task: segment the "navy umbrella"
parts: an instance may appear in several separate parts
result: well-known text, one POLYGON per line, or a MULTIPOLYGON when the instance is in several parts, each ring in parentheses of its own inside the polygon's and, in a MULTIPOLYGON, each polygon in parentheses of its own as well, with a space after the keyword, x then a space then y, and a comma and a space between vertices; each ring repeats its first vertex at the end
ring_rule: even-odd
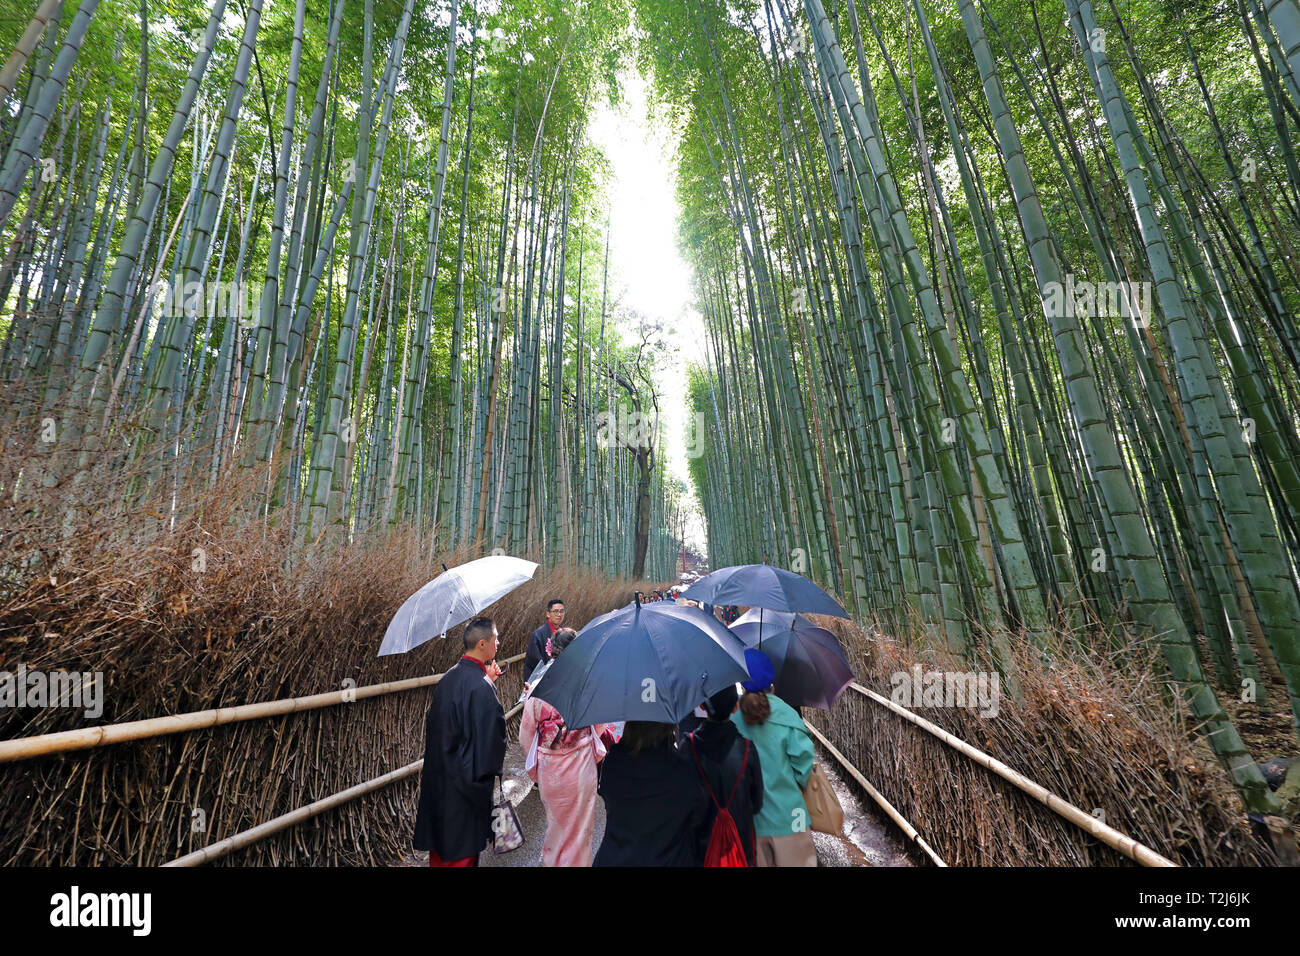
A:
POLYGON ((694 584, 680 596, 689 599, 717 605, 743 605, 777 611, 813 613, 845 618, 850 617, 838 603, 812 581, 802 576, 771 565, 758 564, 728 567, 711 573, 694 584))
MULTIPOLYGON (((622 613, 633 610, 644 593, 637 590, 634 600, 621 607, 610 611, 589 620, 582 630, 586 631, 622 613)), ((684 598, 672 602, 662 601, 656 601, 639 604, 643 610, 650 610, 659 611, 672 604, 684 605, 684 598)))
POLYGON ((586 626, 549 668, 532 693, 558 710, 567 726, 574 727, 629 720, 676 724, 705 699, 729 685, 749 678, 744 665, 744 644, 725 627, 697 608, 662 601, 651 605, 637 605, 600 617, 586 626))
POLYGON ((750 610, 733 624, 730 629, 749 647, 758 647, 761 627, 762 650, 771 660, 775 672, 774 693, 791 706, 830 710, 853 679, 853 673, 835 635, 796 614, 769 611, 761 624, 758 610, 750 610))

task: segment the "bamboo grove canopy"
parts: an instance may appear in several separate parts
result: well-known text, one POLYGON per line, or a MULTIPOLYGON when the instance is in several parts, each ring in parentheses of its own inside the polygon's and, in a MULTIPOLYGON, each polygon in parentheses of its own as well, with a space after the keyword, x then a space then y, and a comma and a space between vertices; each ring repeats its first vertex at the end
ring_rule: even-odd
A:
POLYGON ((140 472, 132 488, 185 488, 243 474, 249 513, 293 528, 304 545, 410 522, 444 545, 532 554, 662 581, 674 573, 687 493, 665 470, 655 382, 656 333, 610 300, 604 158, 585 135, 598 102, 619 100, 622 71, 639 69, 677 142, 680 236, 706 329, 689 385, 692 410, 704 427, 688 465, 707 522, 709 566, 771 561, 818 580, 857 616, 1003 671, 1014 689, 1013 639, 1023 631, 1045 657, 1072 640, 1119 652, 1154 646, 1252 810, 1275 803, 1220 700, 1248 694, 1258 706, 1300 712, 1299 392, 1300 4, 1295 0, 883 0, 310 0, 39 1, 0 25, 0 220, 0 356, 7 447, 27 456, 11 497, 55 489, 67 509, 85 508, 104 475, 140 472))
POLYGON ((1295 2, 1157 3, 764 0, 745 6, 666 1, 637 4, 643 63, 680 128, 682 242, 692 262, 710 342, 691 384, 694 410, 706 422, 705 454, 690 464, 708 522, 711 566, 770 559, 829 584, 856 614, 998 668, 1016 685, 1008 633, 1022 627, 1046 656, 1058 642, 1095 639, 1102 652, 1156 641, 1196 718, 1254 810, 1274 806, 1257 768, 1219 702, 1220 693, 1300 714, 1300 605, 1296 571, 1300 490, 1296 243, 1300 221, 1300 168, 1296 162, 1300 10, 1295 2))
POLYGON ((630 322, 608 290, 604 162, 584 133, 598 102, 618 96, 616 66, 626 58, 627 5, 535 1, 509 4, 359 0, 124 4, 113 0, 42 3, 26 33, 15 19, 0 24, 0 42, 14 50, 0 81, 6 118, 0 138, 0 238, 6 251, 0 281, 3 374, 24 398, 6 403, 7 425, 32 412, 47 434, 33 442, 26 479, 35 485, 87 487, 99 472, 150 459, 148 478, 215 480, 226 468, 242 469, 262 486, 249 507, 296 522, 304 542, 410 521, 437 529, 438 541, 597 565, 615 574, 671 576, 680 541, 683 490, 658 459, 653 339, 625 343, 615 324, 630 322), (604 434, 603 421, 627 421, 634 410, 647 413, 637 443, 604 434))

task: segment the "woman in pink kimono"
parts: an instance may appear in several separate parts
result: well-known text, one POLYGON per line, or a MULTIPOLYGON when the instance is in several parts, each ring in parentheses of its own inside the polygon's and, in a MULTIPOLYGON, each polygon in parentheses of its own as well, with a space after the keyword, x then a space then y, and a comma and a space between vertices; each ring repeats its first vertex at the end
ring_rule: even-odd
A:
MULTIPOLYGON (((535 767, 529 759, 529 774, 537 782, 547 814, 547 828, 542 851, 542 865, 547 866, 590 866, 593 858, 593 833, 597 794, 597 763, 605 757, 605 746, 601 736, 608 733, 605 725, 569 730, 557 710, 539 698, 530 695, 522 711, 519 740, 520 747, 529 755, 536 746, 535 767)), ((548 641, 548 654, 554 659, 577 634, 572 629, 561 628, 548 641)))

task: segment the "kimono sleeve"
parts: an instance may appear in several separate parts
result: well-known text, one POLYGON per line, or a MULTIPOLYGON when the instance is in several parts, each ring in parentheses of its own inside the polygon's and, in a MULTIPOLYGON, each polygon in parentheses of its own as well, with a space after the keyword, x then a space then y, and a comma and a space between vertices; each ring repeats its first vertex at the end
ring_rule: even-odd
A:
POLYGON ((486 685, 476 689, 471 700, 471 775, 473 785, 491 787, 493 778, 502 772, 506 747, 506 727, 503 709, 492 688, 486 685))
POLYGON ((530 697, 526 702, 521 714, 518 742, 521 749, 527 754, 530 750, 534 739, 538 732, 535 698, 530 697))
POLYGON ((545 645, 536 631, 530 635, 526 651, 523 674, 524 678, 528 679, 536 668, 545 658, 545 645))

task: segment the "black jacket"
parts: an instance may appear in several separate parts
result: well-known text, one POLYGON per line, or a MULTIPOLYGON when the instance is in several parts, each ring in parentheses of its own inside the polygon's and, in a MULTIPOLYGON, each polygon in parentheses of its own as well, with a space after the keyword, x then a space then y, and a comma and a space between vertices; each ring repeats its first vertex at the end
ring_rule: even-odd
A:
POLYGON ((683 745, 686 756, 694 762, 691 749, 692 741, 698 756, 699 768, 716 801, 709 800, 699 848, 699 861, 703 861, 719 805, 727 806, 734 820, 750 866, 755 865, 755 833, 753 823, 754 816, 762 807, 764 790, 762 774, 757 749, 749 744, 747 759, 745 754, 746 742, 732 722, 728 720, 718 723, 706 720, 683 745))
POLYGON ((677 726, 679 746, 684 747, 688 745, 687 737, 701 726, 705 722, 705 718, 699 717, 693 711, 680 721, 677 726))
POLYGON ((606 819, 604 835, 593 862, 593 866, 698 866, 701 859, 700 831, 708 808, 707 797, 689 756, 677 751, 669 741, 657 748, 641 750, 634 755, 622 742, 612 746, 603 762, 598 790, 604 800, 606 819))
POLYGON ((526 651, 523 673, 523 679, 527 680, 537 666, 548 658, 546 651, 546 644, 552 634, 549 622, 545 622, 531 634, 526 651))
POLYGON ((417 850, 435 850, 444 861, 476 856, 492 837, 491 818, 494 778, 501 773, 506 749, 505 717, 494 686, 476 663, 463 659, 450 669, 436 687, 426 722, 426 750, 413 843, 417 850))

